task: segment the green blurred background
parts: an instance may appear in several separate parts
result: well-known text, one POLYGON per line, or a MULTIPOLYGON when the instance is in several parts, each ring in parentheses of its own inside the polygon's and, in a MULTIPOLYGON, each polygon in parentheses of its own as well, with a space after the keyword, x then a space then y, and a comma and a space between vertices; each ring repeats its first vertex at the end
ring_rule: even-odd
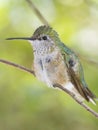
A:
MULTIPOLYGON (((44 84, 39 81, 33 76, 28 73, 22 71, 10 66, 0 63, 0 130, 63 130, 67 129, 72 130, 94 130, 98 129, 98 119, 85 110, 66 94, 64 92, 56 90, 49 88, 44 84)), ((97 0, 89 1, 91 0, 32 0, 37 7, 47 20, 49 23, 58 33, 63 42, 70 47, 77 51, 79 54, 98 61, 98 4, 97 0)), ((31 9, 26 1, 27 0, 0 0, 0 59, 5 59, 23 65, 28 68, 31 68, 33 60, 33 54, 32 49, 29 43, 25 41, 6 41, 3 39, 10 37, 27 36, 31 36, 36 28, 43 24, 42 23, 31 9)), ((92 91, 98 96, 98 67, 95 66, 82 60, 82 63, 84 68, 85 78, 92 91)), ((89 104, 94 110, 98 112, 98 105, 95 106, 90 103, 89 104)))

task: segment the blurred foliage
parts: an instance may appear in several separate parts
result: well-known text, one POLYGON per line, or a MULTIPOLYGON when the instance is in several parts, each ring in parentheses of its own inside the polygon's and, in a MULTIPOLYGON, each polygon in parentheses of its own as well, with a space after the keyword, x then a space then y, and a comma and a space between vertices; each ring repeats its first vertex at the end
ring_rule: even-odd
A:
MULTIPOLYGON (((47 130, 63 130, 67 129, 72 130, 93 130, 98 128, 98 120, 71 99, 68 95, 63 92, 49 88, 44 84, 39 81, 31 75, 27 73, 6 65, 0 63, 0 130, 47 130)), ((50 24, 59 34, 62 41, 82 55, 82 54, 87 56, 98 61, 98 4, 97 0, 51 0, 32 0, 34 3, 50 24)), ((6 59, 25 66, 31 68, 33 60, 33 54, 31 46, 25 41, 5 41, 4 39, 8 37, 21 36, 31 36, 36 28, 42 24, 38 18, 35 14, 30 8, 25 0, 0 0, 0 59, 6 59)), ((84 67, 85 77, 88 84, 93 92, 98 96, 98 69, 91 65, 87 63, 82 61, 84 67)), ((98 106, 94 106, 89 103, 89 104, 94 110, 98 111, 98 106)))

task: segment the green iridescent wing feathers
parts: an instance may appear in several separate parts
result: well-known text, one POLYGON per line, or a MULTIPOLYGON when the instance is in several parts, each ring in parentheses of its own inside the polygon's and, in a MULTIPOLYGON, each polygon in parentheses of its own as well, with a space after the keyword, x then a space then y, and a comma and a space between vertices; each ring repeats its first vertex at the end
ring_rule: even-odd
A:
POLYGON ((65 63, 68 69, 70 75, 71 81, 74 85, 76 89, 77 89, 81 96, 83 96, 88 102, 89 100, 89 98, 94 99, 95 97, 95 95, 91 92, 87 86, 87 85, 84 79, 84 75, 82 66, 79 60, 77 55, 70 49, 65 45, 62 43, 61 42, 62 46, 60 44, 60 47, 62 52, 63 58, 64 56, 65 63), (78 62, 77 69, 74 70, 74 67, 77 62, 78 62))

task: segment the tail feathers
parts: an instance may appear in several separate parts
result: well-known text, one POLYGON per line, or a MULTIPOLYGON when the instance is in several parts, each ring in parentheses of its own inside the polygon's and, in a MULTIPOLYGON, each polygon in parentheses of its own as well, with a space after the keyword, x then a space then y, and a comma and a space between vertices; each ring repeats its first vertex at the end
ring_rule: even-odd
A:
POLYGON ((95 106, 96 104, 96 103, 94 99, 97 97, 89 90, 90 89, 86 87, 85 90, 84 89, 86 96, 87 94, 88 101, 92 102, 95 106))
POLYGON ((96 105, 96 104, 95 100, 91 98, 88 96, 89 100, 92 104, 96 105))

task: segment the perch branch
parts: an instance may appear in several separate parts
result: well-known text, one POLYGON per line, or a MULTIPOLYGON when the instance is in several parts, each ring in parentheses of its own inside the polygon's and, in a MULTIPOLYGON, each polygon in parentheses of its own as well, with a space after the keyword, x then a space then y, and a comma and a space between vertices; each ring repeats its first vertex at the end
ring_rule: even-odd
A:
MULTIPOLYGON (((62 90, 72 97, 75 101, 83 107, 88 111, 94 115, 94 116, 98 118, 98 113, 93 110, 88 106, 84 103, 78 100, 75 95, 71 92, 69 91, 65 88, 60 85, 57 84, 53 86, 56 87, 62 90)), ((31 70, 26 68, 26 67, 13 63, 12 62, 0 59, 0 62, 6 64, 20 69, 30 73, 34 75, 35 77, 35 75, 34 71, 31 70)))
POLYGON ((65 88, 60 85, 57 84, 53 87, 56 87, 62 90, 72 97, 75 101, 83 107, 92 114, 96 117, 98 118, 98 113, 93 110, 88 106, 84 103, 78 100, 74 94, 65 88))
POLYGON ((0 62, 11 66, 15 67, 19 69, 30 73, 34 75, 35 77, 35 75, 34 71, 27 68, 18 64, 11 62, 6 60, 0 59, 0 62))
POLYGON ((49 25, 48 22, 41 13, 31 0, 26 0, 31 8, 35 13, 38 17, 41 22, 46 25, 49 25))

